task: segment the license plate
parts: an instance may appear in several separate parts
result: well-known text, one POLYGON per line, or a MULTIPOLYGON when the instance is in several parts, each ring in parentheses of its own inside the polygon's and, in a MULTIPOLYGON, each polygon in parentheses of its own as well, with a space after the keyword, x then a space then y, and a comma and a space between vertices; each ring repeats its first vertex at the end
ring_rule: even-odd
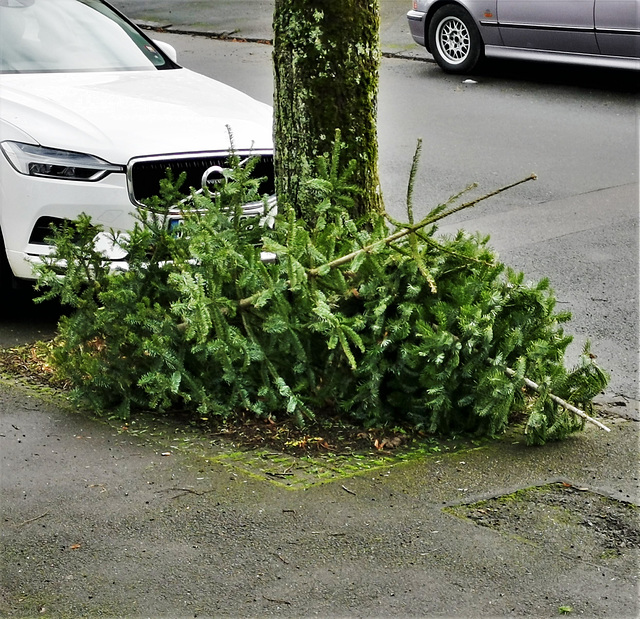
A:
POLYGON ((178 227, 180 226, 182 222, 182 218, 173 217, 168 219, 168 230, 171 232, 177 232, 178 227))

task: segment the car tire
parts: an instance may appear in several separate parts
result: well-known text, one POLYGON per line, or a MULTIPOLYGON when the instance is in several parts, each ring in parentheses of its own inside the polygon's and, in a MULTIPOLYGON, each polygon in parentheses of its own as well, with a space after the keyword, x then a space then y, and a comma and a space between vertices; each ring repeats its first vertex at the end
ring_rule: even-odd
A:
POLYGON ((484 57, 484 45, 477 27, 469 13, 458 5, 445 5, 436 11, 429 24, 428 33, 429 48, 437 63, 445 72, 458 74, 471 72, 484 57))

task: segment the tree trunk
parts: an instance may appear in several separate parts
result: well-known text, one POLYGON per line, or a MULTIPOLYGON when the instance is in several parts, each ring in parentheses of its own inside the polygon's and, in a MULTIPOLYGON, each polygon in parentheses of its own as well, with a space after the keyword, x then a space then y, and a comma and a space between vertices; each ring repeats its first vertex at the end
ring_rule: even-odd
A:
POLYGON ((380 57, 379 30, 379 0, 275 0, 274 33, 276 188, 281 209, 293 208, 302 218, 313 214, 313 205, 305 204, 299 183, 309 176, 317 157, 333 151, 336 129, 340 130, 343 144, 342 159, 344 165, 355 159, 356 167, 350 182, 359 188, 353 215, 358 217, 381 207, 378 171, 378 155, 376 121, 380 57))

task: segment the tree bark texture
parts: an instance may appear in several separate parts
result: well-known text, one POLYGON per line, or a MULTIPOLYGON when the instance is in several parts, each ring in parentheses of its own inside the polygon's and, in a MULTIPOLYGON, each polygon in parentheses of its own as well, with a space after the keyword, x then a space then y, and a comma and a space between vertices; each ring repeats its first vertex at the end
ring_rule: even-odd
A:
POLYGON ((380 208, 381 202, 378 173, 377 118, 377 102, 380 60, 379 19, 379 0, 276 0, 274 18, 274 62, 275 92, 274 96, 276 167, 276 185, 280 206, 294 209, 303 218, 312 212, 313 206, 305 203, 299 184, 309 175, 318 156, 333 152, 336 130, 340 130, 343 145, 342 160, 345 164, 354 159, 357 167, 350 182, 359 188, 353 215, 360 216, 380 208))

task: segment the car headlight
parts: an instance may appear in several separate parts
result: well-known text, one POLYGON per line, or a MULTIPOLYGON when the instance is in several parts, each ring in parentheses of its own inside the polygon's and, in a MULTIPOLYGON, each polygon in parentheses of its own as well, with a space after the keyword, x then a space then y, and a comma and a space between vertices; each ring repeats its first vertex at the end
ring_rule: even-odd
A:
POLYGON ((92 155, 63 150, 53 149, 25 143, 10 141, 0 142, 0 147, 11 164, 19 173, 32 176, 81 181, 96 181, 101 179, 112 172, 124 172, 124 168, 110 163, 92 155))

